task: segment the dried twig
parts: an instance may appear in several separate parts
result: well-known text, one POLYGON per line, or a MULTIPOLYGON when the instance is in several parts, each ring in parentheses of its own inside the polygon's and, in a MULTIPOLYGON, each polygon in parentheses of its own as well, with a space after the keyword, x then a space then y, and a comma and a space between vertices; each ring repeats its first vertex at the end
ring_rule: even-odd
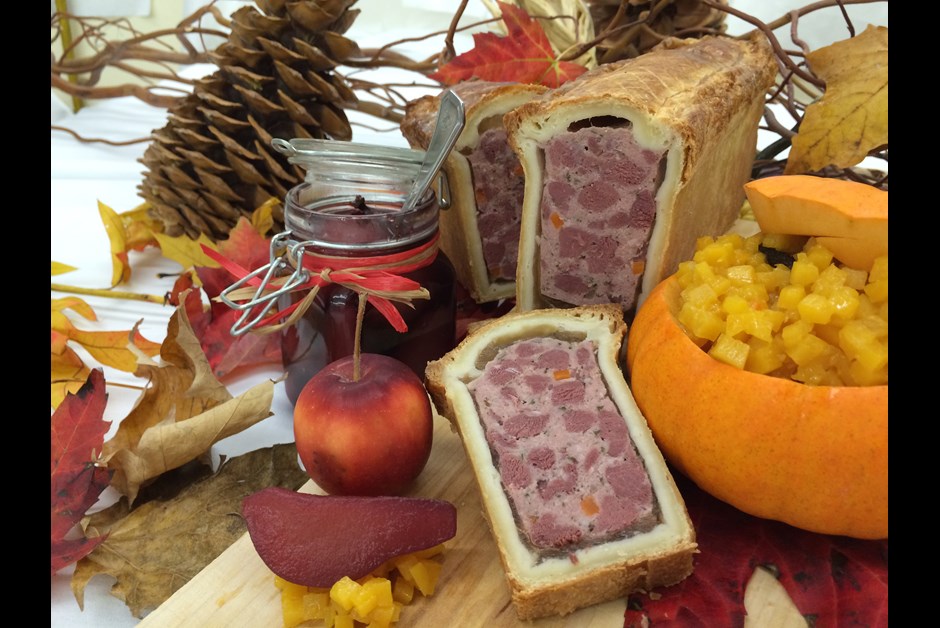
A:
MULTIPOLYGON (((790 127, 780 123, 768 107, 764 114, 765 129, 780 135, 755 162, 755 170, 782 169, 782 162, 769 160, 788 147, 808 103, 822 94, 826 86, 804 62, 810 47, 798 36, 800 18, 826 8, 839 8, 850 36, 856 34, 845 5, 884 2, 888 0, 817 0, 766 23, 729 5, 726 0, 699 0, 707 9, 673 28, 677 0, 652 0, 648 2, 585 0, 592 10, 606 11, 602 27, 591 41, 580 42, 563 53, 563 60, 577 59, 596 46, 602 64, 601 48, 618 58, 639 54, 668 36, 698 36, 724 33, 721 15, 731 15, 755 27, 745 38, 759 30, 773 47, 783 79, 768 96, 768 103, 776 103, 796 122, 790 127), (774 32, 786 26, 796 49, 785 49, 774 32)), ((133 96, 153 106, 168 107, 187 93, 191 81, 181 78, 174 66, 209 61, 208 53, 196 49, 191 38, 227 34, 200 26, 203 17, 210 14, 223 26, 230 23, 211 2, 180 22, 176 28, 147 33, 136 32, 126 20, 111 21, 98 18, 77 18, 61 11, 52 17, 53 41, 63 40, 63 51, 52 63, 52 85, 73 97, 89 99, 133 96), (102 71, 109 66, 146 80, 149 84, 98 85, 102 71), (125 41, 109 41, 103 34, 104 28, 117 28, 130 35, 125 41), (97 52, 85 58, 75 58, 74 48, 84 40, 97 52), (66 44, 70 20, 78 27, 78 35, 66 44), (179 83, 177 88, 157 87, 154 81, 179 83), (173 48, 167 41, 180 43, 183 51, 173 48)), ((494 22, 496 18, 460 25, 468 0, 460 0, 447 29, 395 41, 375 49, 362 50, 358 56, 343 63, 355 71, 388 67, 408 70, 423 78, 456 56, 453 39, 457 33, 494 22), (403 43, 425 40, 443 36, 443 50, 425 59, 413 59, 392 49, 403 43)), ((352 76, 344 78, 353 90, 373 98, 344 106, 396 124, 403 118, 406 99, 396 88, 405 85, 382 85, 352 76)), ((886 159, 886 151, 873 151, 874 156, 886 159)), ((115 142, 78 138, 84 141, 115 142)))
POLYGON ((101 143, 113 146, 122 146, 135 144, 139 143, 148 142, 152 139, 151 136, 122 141, 114 141, 102 138, 87 138, 68 128, 56 125, 51 125, 51 130, 65 132, 71 135, 83 143, 101 143))

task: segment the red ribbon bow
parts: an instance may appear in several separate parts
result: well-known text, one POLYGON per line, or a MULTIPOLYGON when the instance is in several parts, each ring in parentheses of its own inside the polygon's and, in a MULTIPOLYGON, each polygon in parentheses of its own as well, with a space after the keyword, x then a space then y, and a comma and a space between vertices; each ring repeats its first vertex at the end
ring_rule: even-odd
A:
MULTIPOLYGON (((402 275, 427 266, 434 261, 438 248, 438 237, 436 233, 429 241, 414 248, 386 255, 362 257, 349 257, 326 255, 304 251, 302 257, 302 266, 308 273, 308 279, 290 290, 290 292, 306 291, 306 296, 258 321, 255 327, 265 327, 282 320, 277 329, 296 320, 306 311, 319 289, 331 283, 342 285, 359 293, 361 299, 366 296, 398 332, 407 332, 407 325, 392 300, 410 305, 413 298, 429 298, 429 294, 419 283, 402 275)), ((252 272, 209 247, 202 245, 203 251, 239 280, 246 279, 246 283, 257 289, 265 281, 260 274, 250 277, 252 272)), ((276 278, 264 286, 260 298, 277 290, 283 285, 285 278, 276 278)), ((253 301, 255 291, 242 302, 253 301)), ((289 262, 296 268, 297 260, 289 258, 289 262)), ((264 308, 270 303, 264 300, 264 308)), ((268 331, 276 330, 272 326, 268 331)))

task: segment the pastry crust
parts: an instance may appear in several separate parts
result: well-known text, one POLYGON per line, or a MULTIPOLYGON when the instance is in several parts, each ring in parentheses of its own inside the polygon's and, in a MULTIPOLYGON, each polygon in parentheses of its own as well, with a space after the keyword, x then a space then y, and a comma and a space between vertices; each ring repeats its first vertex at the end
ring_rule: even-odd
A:
MULTIPOLYGON (((477 146, 483 131, 502 124, 502 115, 548 90, 544 86, 537 85, 480 81, 467 81, 450 88, 464 101, 466 122, 464 129, 443 166, 450 195, 450 207, 441 211, 440 218, 441 247, 453 264, 459 281, 478 304, 516 296, 515 280, 491 280, 485 263, 481 238, 477 222, 477 206, 473 186, 472 171, 466 155, 477 146)), ((439 95, 422 97, 408 104, 400 128, 411 147, 426 150, 432 135, 439 106, 439 95)))
POLYGON ((460 435, 480 491, 486 519, 495 539, 517 614, 521 620, 570 613, 580 608, 622 597, 634 592, 674 584, 688 576, 693 570, 693 556, 697 550, 695 532, 678 489, 644 419, 638 409, 624 379, 618 358, 626 329, 622 310, 616 303, 560 309, 547 309, 511 313, 479 326, 452 351, 427 366, 425 383, 439 413, 450 420, 460 435), (564 339, 590 339, 596 347, 596 355, 609 395, 624 417, 632 440, 647 471, 663 520, 647 532, 576 550, 573 557, 537 559, 521 537, 488 444, 468 384, 475 379, 500 348, 518 340, 536 337, 554 337, 564 339))
POLYGON ((757 35, 745 41, 716 36, 692 40, 669 39, 652 51, 633 59, 604 65, 507 114, 504 120, 510 141, 523 166, 526 182, 516 283, 517 308, 524 310, 552 306, 540 293, 539 268, 540 208, 544 176, 541 143, 566 132, 570 124, 604 115, 629 120, 635 137, 643 147, 666 151, 666 171, 656 197, 656 211, 638 303, 664 278, 676 271, 679 262, 690 257, 698 236, 724 234, 738 216, 744 199, 743 184, 748 181, 756 150, 757 131, 767 91, 773 84, 778 68, 767 40, 757 35))

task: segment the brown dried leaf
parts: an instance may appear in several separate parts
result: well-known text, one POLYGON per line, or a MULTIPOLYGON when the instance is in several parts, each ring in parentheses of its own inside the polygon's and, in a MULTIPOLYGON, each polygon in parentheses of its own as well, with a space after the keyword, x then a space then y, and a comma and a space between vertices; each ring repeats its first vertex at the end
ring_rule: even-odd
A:
POLYGON ((136 375, 150 380, 149 385, 131 412, 121 423, 113 438, 103 444, 102 458, 115 473, 111 484, 133 503, 141 486, 168 471, 205 456, 214 443, 241 431, 270 416, 274 383, 268 379, 234 398, 223 385, 216 379, 189 321, 184 308, 177 308, 170 320, 167 336, 161 348, 162 365, 140 363, 136 375))
POLYGON ((296 449, 292 443, 257 450, 225 462, 217 473, 185 488, 175 498, 165 501, 150 501, 129 512, 127 504, 123 499, 110 508, 90 516, 83 521, 86 534, 90 537, 110 532, 108 538, 77 564, 71 582, 73 593, 82 607, 85 585, 98 573, 113 576, 118 582, 111 588, 111 594, 125 602, 134 616, 140 618, 144 613, 157 607, 244 534, 247 528, 240 514, 242 501, 247 495, 270 486, 298 489, 308 478, 297 464, 296 449))
POLYGON ((807 61, 815 73, 827 83, 823 98, 807 107, 798 133, 793 138, 785 174, 817 171, 831 165, 844 168, 857 165, 871 151, 888 143, 888 28, 870 25, 863 33, 807 54, 807 61))

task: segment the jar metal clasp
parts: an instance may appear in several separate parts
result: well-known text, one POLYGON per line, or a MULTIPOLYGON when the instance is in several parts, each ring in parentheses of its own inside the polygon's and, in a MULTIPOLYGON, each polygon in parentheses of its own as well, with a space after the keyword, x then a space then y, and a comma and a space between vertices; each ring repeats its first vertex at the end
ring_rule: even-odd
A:
POLYGON ((269 263, 254 270, 221 291, 218 298, 229 307, 242 313, 232 326, 229 332, 234 336, 239 336, 252 329, 267 316, 271 308, 281 296, 288 294, 309 279, 309 274, 302 264, 305 243, 291 240, 291 233, 288 229, 272 237, 269 248, 269 263), (248 299, 236 301, 229 297, 236 291, 242 291, 258 277, 262 277, 252 296, 248 299), (275 278, 287 276, 278 289, 270 289, 275 278), (297 260, 296 264, 291 263, 291 259, 297 260))

